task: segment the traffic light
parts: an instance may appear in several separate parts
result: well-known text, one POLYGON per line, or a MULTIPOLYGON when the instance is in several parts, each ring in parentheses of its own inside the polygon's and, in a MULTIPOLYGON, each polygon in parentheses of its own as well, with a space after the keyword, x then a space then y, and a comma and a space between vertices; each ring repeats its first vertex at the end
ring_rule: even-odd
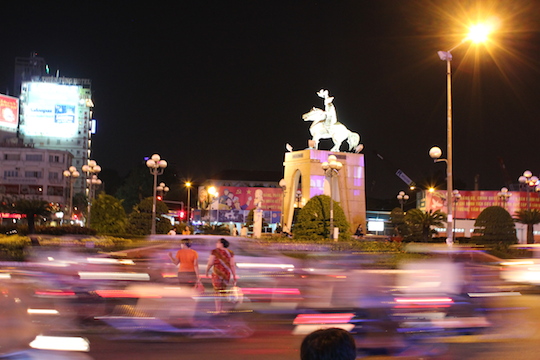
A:
POLYGON ((186 215, 184 210, 181 210, 179 213, 179 218, 182 220, 184 220, 185 216, 186 215))
POLYGON ((156 199, 159 201, 162 201, 162 196, 161 195, 157 195, 156 199))

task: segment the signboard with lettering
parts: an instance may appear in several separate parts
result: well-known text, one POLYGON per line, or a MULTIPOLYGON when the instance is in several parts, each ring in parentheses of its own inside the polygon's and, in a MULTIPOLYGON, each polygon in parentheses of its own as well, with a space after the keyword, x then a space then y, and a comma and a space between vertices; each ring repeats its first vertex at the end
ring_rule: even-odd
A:
MULTIPOLYGON (((539 194, 535 192, 515 191, 507 192, 511 195, 506 201, 499 196, 499 191, 459 191, 461 196, 459 201, 453 203, 453 217, 459 219, 476 219, 481 212, 486 208, 490 206, 500 206, 506 209, 511 215, 520 210, 526 210, 529 202, 530 208, 540 210, 540 198, 539 194)), ((434 210, 440 210, 447 213, 447 195, 446 191, 426 192, 424 205, 419 208, 424 211, 434 210)))
POLYGON ((19 100, 16 98, 1 94, 0 95, 0 129, 5 130, 11 131, 15 131, 17 127, 19 115, 19 100))
POLYGON ((262 210, 281 211, 282 205, 283 193, 281 188, 251 187, 215 186, 215 194, 213 195, 208 193, 208 188, 202 187, 199 188, 199 208, 205 210, 209 209, 216 210, 250 210, 256 208, 259 203, 262 210))

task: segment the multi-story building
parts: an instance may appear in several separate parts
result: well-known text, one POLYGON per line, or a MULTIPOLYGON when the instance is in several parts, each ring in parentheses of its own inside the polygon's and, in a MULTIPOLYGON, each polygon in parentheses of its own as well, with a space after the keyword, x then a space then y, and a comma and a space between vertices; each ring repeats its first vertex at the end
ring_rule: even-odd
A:
POLYGON ((67 182, 63 175, 63 171, 67 169, 72 162, 73 157, 71 153, 67 151, 57 150, 39 149, 28 146, 15 146, 11 147, 0 147, 0 196, 24 198, 38 198, 53 203, 58 204, 63 208, 67 202, 67 197, 69 193, 67 182))
MULTIPOLYGON (((80 171, 83 165, 87 164, 91 154, 91 138, 95 124, 92 118, 92 110, 94 105, 91 98, 91 81, 87 79, 80 79, 60 77, 42 76, 22 83, 20 97, 20 116, 18 136, 24 143, 32 146, 36 149, 45 149, 71 152, 73 159, 71 164, 80 171)), ((81 172, 82 176, 74 183, 74 193, 83 193, 86 186, 85 174, 81 172)))

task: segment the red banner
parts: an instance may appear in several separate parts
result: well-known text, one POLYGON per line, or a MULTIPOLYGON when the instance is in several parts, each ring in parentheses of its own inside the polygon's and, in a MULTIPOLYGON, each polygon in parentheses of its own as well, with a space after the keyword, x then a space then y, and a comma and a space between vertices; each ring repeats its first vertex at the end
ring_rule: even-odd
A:
MULTIPOLYGON (((476 219, 481 212, 486 208, 490 206, 500 206, 506 209, 512 215, 521 210, 526 210, 529 203, 530 209, 540 210, 540 197, 538 193, 534 192, 517 191, 507 192, 510 196, 506 199, 499 196, 499 191, 459 191, 461 196, 458 201, 454 201, 453 206, 453 217, 459 219, 476 219)), ((424 211, 434 210, 440 210, 446 213, 447 211, 446 191, 436 191, 432 193, 427 192, 425 198, 425 205, 420 207, 424 211)))
POLYGON ((18 121, 19 107, 19 102, 17 98, 12 97, 0 94, 0 126, 5 128, 16 129, 18 121))

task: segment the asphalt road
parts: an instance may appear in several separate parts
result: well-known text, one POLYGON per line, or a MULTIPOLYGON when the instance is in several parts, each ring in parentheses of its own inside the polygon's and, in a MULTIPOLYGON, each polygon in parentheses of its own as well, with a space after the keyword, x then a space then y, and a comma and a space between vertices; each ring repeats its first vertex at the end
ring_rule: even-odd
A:
MULTIPOLYGON (((137 337, 120 339, 96 334, 88 336, 91 346, 90 357, 97 360, 113 359, 117 360, 156 359, 166 360, 179 359, 192 360, 210 359, 229 360, 236 359, 281 360, 299 360, 299 349, 303 336, 291 335, 292 326, 281 324, 270 324, 262 322, 255 325, 255 334, 249 338, 239 339, 188 339, 181 337, 137 337)), ((485 334, 433 339, 418 345, 403 348, 394 354, 359 354, 359 358, 372 359, 442 359, 446 360, 463 359, 497 360, 502 359, 539 359, 540 321, 540 295, 526 295, 502 300, 499 305, 505 306, 509 309, 492 315, 493 328, 485 334)))

